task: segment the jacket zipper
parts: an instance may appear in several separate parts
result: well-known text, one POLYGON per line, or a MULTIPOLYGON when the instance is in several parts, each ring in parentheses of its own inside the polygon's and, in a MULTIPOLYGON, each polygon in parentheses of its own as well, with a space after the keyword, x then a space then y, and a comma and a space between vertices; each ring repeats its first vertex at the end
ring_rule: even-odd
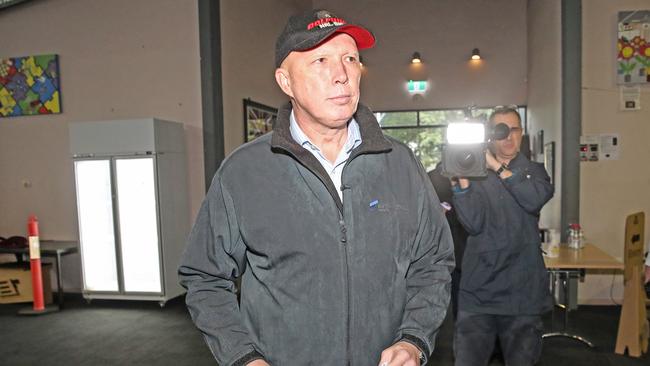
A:
MULTIPOLYGON (((348 260, 349 252, 349 246, 347 240, 347 228, 345 224, 343 210, 344 212, 344 206, 342 203, 340 221, 341 229, 341 235, 342 233, 341 241, 344 246, 344 253, 346 294, 347 319, 346 332, 346 350, 347 366, 350 366, 352 361, 351 348, 351 330, 352 326, 351 321, 351 316, 352 312, 351 305, 351 288, 350 269, 348 260)), ((355 157, 359 155, 358 151, 353 151, 348 158, 342 169, 341 176, 342 179, 346 169, 349 164, 355 157)), ((349 190, 350 186, 344 186, 343 180, 341 183, 342 196, 345 190, 349 190)), ((343 204, 343 199, 340 200, 343 204)))
MULTIPOLYGON (((340 241, 343 248, 343 254, 345 282, 346 304, 347 311, 346 318, 346 356, 347 360, 346 364, 349 366, 351 363, 351 347, 350 343, 351 325, 351 311, 350 274, 348 256, 349 255, 347 229, 344 218, 344 212, 343 201, 329 189, 324 177, 322 177, 313 169, 307 164, 302 163, 300 159, 292 152, 286 149, 283 149, 288 153, 297 161, 299 162, 317 177, 326 188, 336 205, 339 213, 340 237, 340 241)), ((359 151, 353 151, 344 166, 342 172, 342 176, 351 160, 360 155, 359 151)), ((346 189, 350 189, 348 186, 346 189)))
POLYGON ((339 222, 340 226, 341 234, 340 242, 343 247, 343 260, 344 264, 343 268, 344 272, 345 280, 346 306, 347 311, 346 314, 346 356, 347 360, 346 364, 350 366, 351 358, 350 336, 351 330, 351 309, 350 302, 351 304, 350 283, 350 279, 348 257, 347 229, 342 215, 341 214, 339 222))

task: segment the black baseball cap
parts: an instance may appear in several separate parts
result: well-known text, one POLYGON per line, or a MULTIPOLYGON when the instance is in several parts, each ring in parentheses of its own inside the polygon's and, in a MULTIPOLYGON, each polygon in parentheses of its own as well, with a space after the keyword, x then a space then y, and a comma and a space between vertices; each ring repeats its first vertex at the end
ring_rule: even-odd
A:
POLYGON ((310 49, 318 45, 335 33, 344 33, 349 35, 355 40, 358 49, 364 49, 372 47, 375 43, 375 37, 370 31, 360 25, 347 23, 347 21, 326 10, 319 9, 317 10, 312 10, 290 17, 284 29, 276 41, 275 57, 276 67, 279 67, 283 60, 293 51, 302 51, 310 49))

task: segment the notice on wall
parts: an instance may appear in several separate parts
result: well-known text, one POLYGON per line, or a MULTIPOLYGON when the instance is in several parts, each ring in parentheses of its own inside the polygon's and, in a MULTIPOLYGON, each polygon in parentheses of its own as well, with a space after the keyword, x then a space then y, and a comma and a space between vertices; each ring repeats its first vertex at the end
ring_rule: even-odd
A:
POLYGON ((585 135, 581 136, 580 143, 580 160, 584 162, 594 162, 599 160, 599 149, 600 137, 596 135, 585 135))
POLYGON ((620 96, 619 109, 622 111, 632 111, 641 109, 640 101, 641 91, 640 86, 635 86, 628 87, 622 86, 619 88, 620 92, 620 96))
POLYGON ((620 138, 619 134, 600 134, 600 149, 599 156, 600 160, 619 160, 620 142, 620 138))

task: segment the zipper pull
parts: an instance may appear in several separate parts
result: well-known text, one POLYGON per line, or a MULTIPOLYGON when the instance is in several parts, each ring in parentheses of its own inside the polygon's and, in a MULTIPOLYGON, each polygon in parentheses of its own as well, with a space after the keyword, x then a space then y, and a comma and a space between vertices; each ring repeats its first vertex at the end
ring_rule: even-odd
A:
POLYGON ((340 220, 339 222, 341 226, 341 237, 340 239, 341 243, 346 244, 347 242, 347 229, 343 220, 340 220))

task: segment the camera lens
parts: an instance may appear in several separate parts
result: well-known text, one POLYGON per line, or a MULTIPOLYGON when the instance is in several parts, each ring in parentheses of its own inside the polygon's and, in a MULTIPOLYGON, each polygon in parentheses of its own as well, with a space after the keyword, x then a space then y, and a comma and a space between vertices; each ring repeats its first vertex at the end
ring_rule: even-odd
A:
POLYGON ((458 156, 458 160, 457 162, 459 166, 463 169, 469 169, 475 165, 476 163, 476 158, 474 152, 469 150, 466 150, 461 152, 458 156))

